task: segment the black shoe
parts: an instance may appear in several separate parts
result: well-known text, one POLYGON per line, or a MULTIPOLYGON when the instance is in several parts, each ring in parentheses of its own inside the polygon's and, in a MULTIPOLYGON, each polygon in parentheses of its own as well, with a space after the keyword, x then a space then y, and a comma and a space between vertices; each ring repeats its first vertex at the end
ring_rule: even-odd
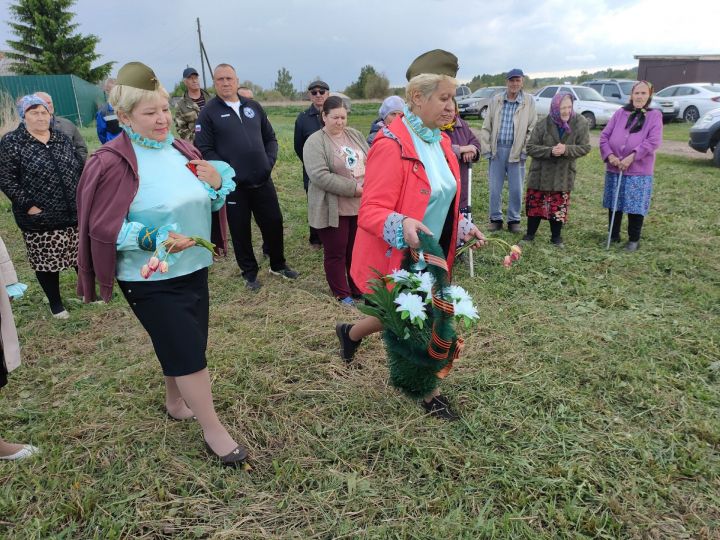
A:
POLYGON ((639 242, 637 241, 629 241, 625 246, 625 250, 629 252, 634 252, 638 250, 639 246, 639 242))
POLYGON ((459 416, 451 410, 449 401, 444 395, 438 395, 428 402, 422 400, 422 406, 429 415, 442 420, 451 421, 455 421, 459 419, 459 416))
POLYGON ((206 449, 211 455, 218 459, 222 465, 231 467, 240 465, 248 458, 248 453, 246 449, 239 444, 235 449, 225 456, 220 456, 215 453, 206 441, 205 442, 206 449))
POLYGON ((269 269, 270 273, 284 278, 294 280, 299 276, 299 273, 287 266, 277 270, 269 269))
POLYGON ((562 238, 563 237, 553 237, 552 239, 551 237, 551 242, 555 247, 560 249, 564 248, 564 244, 562 238))
POLYGON ((487 229, 490 232, 502 231, 503 222, 501 221, 492 221, 488 224, 487 229))
POLYGON ((513 233, 521 233, 522 229, 519 222, 508 222, 508 230, 513 233))
POLYGON ((256 292, 260 289, 262 285, 256 276, 253 280, 245 278, 245 284, 246 288, 254 292, 256 292))
POLYGON ((521 240, 522 243, 530 243, 534 241, 535 235, 525 234, 521 240))
POLYGON ((350 338, 349 334, 350 330, 353 326, 352 324, 344 323, 340 323, 336 325, 336 334, 340 343, 340 356, 345 362, 350 363, 353 359, 354 355, 362 340, 355 341, 350 338))

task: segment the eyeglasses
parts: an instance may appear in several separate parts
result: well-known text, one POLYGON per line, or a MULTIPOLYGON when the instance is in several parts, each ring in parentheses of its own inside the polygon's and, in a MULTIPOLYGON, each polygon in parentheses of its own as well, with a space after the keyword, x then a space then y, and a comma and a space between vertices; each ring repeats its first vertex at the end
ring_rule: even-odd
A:
POLYGON ((326 92, 327 91, 323 89, 320 89, 316 90, 312 90, 310 91, 311 95, 315 96, 318 95, 324 95, 326 92))

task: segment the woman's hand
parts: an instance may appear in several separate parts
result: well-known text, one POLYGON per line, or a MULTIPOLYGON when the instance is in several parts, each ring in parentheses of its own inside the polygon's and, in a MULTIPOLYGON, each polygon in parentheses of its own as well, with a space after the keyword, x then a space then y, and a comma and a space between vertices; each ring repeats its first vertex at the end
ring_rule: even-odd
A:
POLYGON ((465 146, 461 146, 459 149, 463 162, 467 163, 472 161, 477 155, 478 151, 476 147, 472 145, 467 145, 465 146))
POLYGON ((487 244, 485 237, 481 231, 474 225, 472 228, 463 239, 464 242, 467 242, 474 238, 478 240, 469 248, 474 250, 483 247, 487 244))
POLYGON ((363 186, 359 184, 357 184, 355 188, 355 192, 354 196, 355 198, 359 198, 362 196, 363 190, 363 186))
POLYGON ((610 165, 614 167, 619 168, 620 166, 620 161, 618 157, 613 154, 610 154, 607 160, 610 165))
POLYGON ((420 221, 409 217, 404 218, 402 225, 403 227, 403 237, 406 244, 412 248, 416 249, 420 247, 420 242, 418 236, 418 232, 421 231, 431 236, 434 234, 420 221))
POLYGON ((191 160, 189 163, 196 166, 197 176, 199 179, 209 184, 215 191, 221 187, 222 181, 220 174, 210 163, 204 160, 191 160))
POLYGON ((553 147, 551 151, 552 155, 558 157, 564 155, 566 151, 566 145, 562 144, 563 143, 559 143, 553 147))
POLYGON ((167 249, 168 253, 177 253, 194 246, 195 245, 195 241, 186 236, 173 232, 169 232, 168 239, 165 244, 167 249))
POLYGON ((633 152, 621 160, 619 160, 617 167, 621 169, 620 170, 624 171, 628 169, 633 162, 635 157, 635 153, 633 152))
POLYGON ((27 214, 30 215, 36 215, 42 213, 42 210, 34 205, 28 209, 27 214))

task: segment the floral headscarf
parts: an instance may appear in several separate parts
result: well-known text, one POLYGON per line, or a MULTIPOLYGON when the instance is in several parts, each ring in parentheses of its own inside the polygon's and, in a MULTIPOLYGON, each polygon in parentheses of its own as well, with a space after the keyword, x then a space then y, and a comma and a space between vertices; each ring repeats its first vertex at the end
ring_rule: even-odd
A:
MULTIPOLYGON (((575 99, 572 93, 565 91, 560 91, 552 98, 551 102, 549 115, 558 128, 563 130, 567 133, 571 133, 571 129, 567 121, 562 121, 560 114, 560 107, 562 102, 565 97, 569 97, 571 100, 571 104, 573 104, 575 99)), ((573 118, 575 114, 574 108, 571 111, 569 119, 573 118)))
POLYGON ((25 112, 30 108, 39 105, 43 106, 49 112, 47 104, 41 98, 34 94, 29 94, 31 95, 26 95, 19 99, 17 103, 17 112, 21 119, 25 119, 25 112))

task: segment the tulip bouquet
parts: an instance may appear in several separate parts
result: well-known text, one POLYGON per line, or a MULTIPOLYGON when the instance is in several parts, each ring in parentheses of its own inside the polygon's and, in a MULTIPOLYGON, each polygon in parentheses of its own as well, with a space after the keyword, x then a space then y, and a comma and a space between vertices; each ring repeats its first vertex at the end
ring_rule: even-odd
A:
MULTIPOLYGON (((485 242, 497 245, 504 249, 506 254, 503 258, 502 264, 505 268, 509 268, 522 257, 522 249, 516 244, 512 245, 499 238, 492 237, 485 239, 485 242)), ((456 251, 456 257, 462 254, 479 240, 476 238, 472 238, 456 251)))
POLYGON ((428 395, 447 374, 462 350, 463 340, 456 335, 455 327, 460 324, 468 329, 478 318, 477 310, 470 296, 463 288, 448 283, 448 268, 442 249, 433 237, 420 233, 421 251, 410 250, 401 268, 388 275, 380 275, 370 282, 370 293, 365 295, 368 303, 357 307, 364 313, 380 319, 383 324, 383 338, 387 352, 392 384, 411 396, 417 398, 428 395))
MULTIPOLYGON (((143 265, 140 270, 141 277, 148 280, 154 272, 168 273, 170 263, 169 259, 172 249, 176 242, 173 239, 169 238, 161 242, 159 242, 155 251, 146 264, 143 265)), ((188 237, 195 242, 195 245, 206 249, 214 253, 215 244, 199 236, 188 237)))

